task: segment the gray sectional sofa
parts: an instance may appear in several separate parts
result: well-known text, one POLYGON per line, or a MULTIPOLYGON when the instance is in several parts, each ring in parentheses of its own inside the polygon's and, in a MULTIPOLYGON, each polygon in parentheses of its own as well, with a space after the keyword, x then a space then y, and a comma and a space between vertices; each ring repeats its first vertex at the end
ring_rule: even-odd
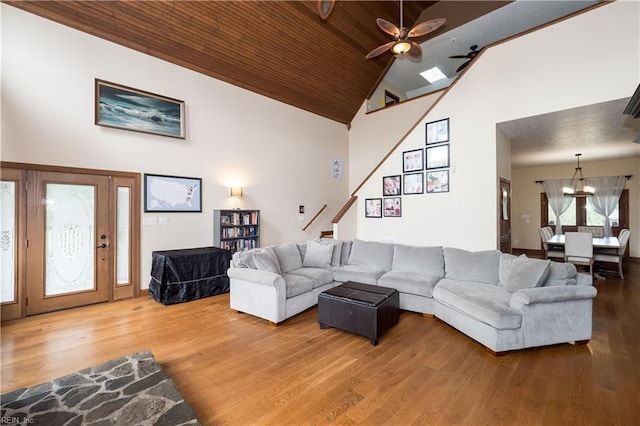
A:
POLYGON ((230 279, 230 304, 232 309, 254 315, 277 324, 317 304, 319 293, 347 281, 353 281, 395 288, 400 292, 400 309, 436 317, 484 345, 494 353, 566 342, 586 343, 592 336, 592 299, 597 295, 590 275, 577 273, 575 265, 511 255, 495 250, 473 252, 454 248, 435 246, 423 247, 361 240, 347 241, 315 239, 301 244, 284 244, 235 253, 227 273, 230 279))

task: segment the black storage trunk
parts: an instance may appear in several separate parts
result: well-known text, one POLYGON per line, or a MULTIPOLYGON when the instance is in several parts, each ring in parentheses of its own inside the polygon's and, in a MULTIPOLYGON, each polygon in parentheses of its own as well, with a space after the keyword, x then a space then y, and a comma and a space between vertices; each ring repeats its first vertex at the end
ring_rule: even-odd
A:
POLYGON ((151 280, 149 286, 149 295, 159 302, 166 305, 184 302, 229 292, 229 279, 226 272, 230 265, 232 255, 230 251, 214 247, 204 247, 191 249, 160 251, 153 251, 152 256, 152 263, 151 280))
POLYGON ((399 292, 395 289, 353 282, 347 282, 321 293, 318 298, 318 321, 321 329, 327 326, 336 328, 369 338, 373 346, 377 345, 379 338, 399 320, 399 292))

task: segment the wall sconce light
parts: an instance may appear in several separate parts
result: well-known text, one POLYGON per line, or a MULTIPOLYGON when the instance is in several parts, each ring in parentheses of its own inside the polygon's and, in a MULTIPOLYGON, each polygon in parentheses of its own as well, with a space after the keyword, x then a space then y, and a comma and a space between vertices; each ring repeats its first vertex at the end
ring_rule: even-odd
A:
POLYGON ((243 188, 241 187, 231 187, 230 190, 230 196, 233 197, 242 198, 243 196, 243 188))
POLYGON ((231 187, 230 190, 230 196, 234 198, 235 198, 235 209, 239 209, 238 204, 238 200, 243 197, 243 188, 241 187, 231 187))

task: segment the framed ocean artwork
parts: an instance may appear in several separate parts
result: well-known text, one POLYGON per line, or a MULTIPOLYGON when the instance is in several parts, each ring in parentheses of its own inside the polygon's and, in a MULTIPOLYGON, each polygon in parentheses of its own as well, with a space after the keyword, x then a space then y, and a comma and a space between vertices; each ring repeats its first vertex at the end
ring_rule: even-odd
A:
POLYGON ((120 85, 102 80, 95 79, 95 124, 103 126, 185 139, 185 103, 182 101, 120 85))

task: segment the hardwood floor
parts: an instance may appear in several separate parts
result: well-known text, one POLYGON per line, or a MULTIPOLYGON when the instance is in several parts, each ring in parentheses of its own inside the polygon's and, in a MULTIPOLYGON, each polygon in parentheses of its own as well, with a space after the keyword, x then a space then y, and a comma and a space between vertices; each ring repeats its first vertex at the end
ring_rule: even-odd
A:
POLYGON ((514 352, 495 358, 479 344, 449 326, 415 313, 402 312, 399 323, 382 337, 377 347, 371 346, 368 339, 333 329, 319 330, 315 307, 275 327, 260 319, 230 311, 228 294, 172 306, 163 306, 150 299, 141 298, 31 317, 2 324, 1 347, 2 393, 49 380, 136 351, 150 349, 205 425, 294 424, 430 425, 435 424, 547 424, 551 425, 586 424, 640 424, 640 263, 626 263, 624 282, 612 276, 595 284, 599 292, 594 302, 593 338, 587 346, 565 344, 514 352))

